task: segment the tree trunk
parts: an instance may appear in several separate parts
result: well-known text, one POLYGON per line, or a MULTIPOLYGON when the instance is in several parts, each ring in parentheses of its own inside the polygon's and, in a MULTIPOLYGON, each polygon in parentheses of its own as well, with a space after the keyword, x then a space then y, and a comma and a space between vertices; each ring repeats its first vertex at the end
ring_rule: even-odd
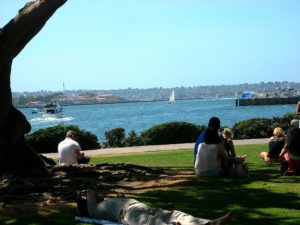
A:
POLYGON ((35 0, 35 1, 27 3, 18 13, 14 19, 13 19, 0 30, 0 171, 4 172, 15 171, 20 171, 43 170, 45 166, 43 162, 33 149, 26 143, 24 136, 27 133, 31 131, 31 126, 23 114, 12 105, 12 94, 10 85, 11 69, 13 60, 33 37, 40 31, 47 21, 59 7, 63 5, 68 0, 35 0))

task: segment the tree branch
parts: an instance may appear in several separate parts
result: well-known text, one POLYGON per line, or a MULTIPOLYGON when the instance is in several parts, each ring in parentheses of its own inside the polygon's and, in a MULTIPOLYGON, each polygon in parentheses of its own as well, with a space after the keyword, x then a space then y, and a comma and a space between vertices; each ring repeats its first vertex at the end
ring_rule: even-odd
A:
POLYGON ((19 12, 16 17, 3 27, 2 31, 1 50, 3 55, 8 58, 12 59, 18 55, 18 54, 26 45, 43 27, 47 21, 55 12, 58 8, 64 4, 68 0, 35 0, 37 1, 27 3, 19 12))

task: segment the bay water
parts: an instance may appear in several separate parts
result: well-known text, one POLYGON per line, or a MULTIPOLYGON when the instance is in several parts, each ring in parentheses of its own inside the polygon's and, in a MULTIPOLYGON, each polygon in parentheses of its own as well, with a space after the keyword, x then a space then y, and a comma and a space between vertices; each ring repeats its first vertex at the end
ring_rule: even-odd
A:
POLYGON ((173 104, 169 104, 165 101, 128 103, 104 104, 63 106, 64 111, 63 118, 48 120, 42 119, 42 114, 32 114, 30 108, 24 108, 20 109, 32 126, 32 132, 40 129, 60 124, 69 125, 77 125, 82 129, 92 132, 96 134, 100 142, 105 140, 104 132, 114 128, 121 127, 125 129, 127 134, 134 129, 138 134, 154 125, 172 121, 182 121, 202 125, 206 125, 210 117, 215 116, 220 118, 222 126, 231 127, 236 123, 245 120, 253 118, 270 118, 284 115, 286 113, 294 113, 296 105, 279 105, 257 106, 251 106, 235 107, 235 99, 196 99, 194 100, 178 100, 173 104))

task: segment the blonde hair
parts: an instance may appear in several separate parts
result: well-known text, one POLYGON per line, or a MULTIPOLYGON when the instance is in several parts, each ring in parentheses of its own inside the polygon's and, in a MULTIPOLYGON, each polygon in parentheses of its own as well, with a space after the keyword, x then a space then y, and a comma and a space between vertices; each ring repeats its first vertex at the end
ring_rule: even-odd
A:
POLYGON ((233 134, 231 130, 232 129, 226 128, 225 127, 222 133, 225 137, 232 139, 233 138, 233 134))
POLYGON ((284 136, 284 132, 281 127, 276 127, 273 132, 273 135, 277 137, 283 137, 284 136))

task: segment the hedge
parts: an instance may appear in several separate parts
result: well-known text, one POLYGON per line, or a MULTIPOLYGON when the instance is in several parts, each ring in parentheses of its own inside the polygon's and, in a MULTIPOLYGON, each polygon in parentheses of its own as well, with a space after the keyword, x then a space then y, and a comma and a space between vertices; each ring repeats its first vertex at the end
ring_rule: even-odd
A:
POLYGON ((179 122, 173 121, 175 122, 169 122, 158 125, 156 125, 145 131, 141 133, 141 136, 143 140, 146 145, 168 144, 183 143, 190 143, 195 142, 201 131, 206 128, 203 126, 198 126, 191 123, 185 122, 179 122))
POLYGON ((76 132, 77 136, 77 140, 80 144, 82 150, 86 150, 97 149, 101 147, 99 143, 96 135, 88 131, 82 130, 77 126, 72 125, 68 126, 59 125, 55 126, 41 129, 26 136, 26 138, 29 144, 36 152, 41 153, 52 153, 57 152, 57 147, 60 141, 64 140, 67 131, 72 130, 76 132))
POLYGON ((296 119, 300 119, 300 116, 291 113, 287 113, 281 117, 274 117, 270 119, 262 118, 255 118, 243 121, 237 123, 232 127, 232 131, 234 134, 234 138, 237 139, 241 139, 262 138, 267 138, 272 136, 274 128, 277 127, 281 127, 285 132, 291 126, 290 124, 291 120, 296 119))

